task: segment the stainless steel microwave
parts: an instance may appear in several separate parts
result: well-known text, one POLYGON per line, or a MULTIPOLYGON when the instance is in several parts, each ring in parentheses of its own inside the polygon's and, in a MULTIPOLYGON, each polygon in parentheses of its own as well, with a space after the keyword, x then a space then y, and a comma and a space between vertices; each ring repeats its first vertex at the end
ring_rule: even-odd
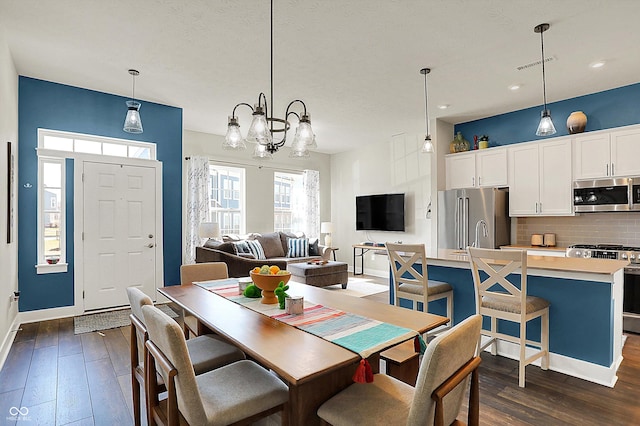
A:
MULTIPOLYGON (((573 191, 575 212, 604 212, 627 211, 632 210, 632 199, 633 179, 629 178, 611 178, 606 179, 575 181, 573 191)), ((640 185, 638 185, 638 199, 637 210, 640 210, 640 185)), ((640 179, 635 180, 640 184, 640 179)))

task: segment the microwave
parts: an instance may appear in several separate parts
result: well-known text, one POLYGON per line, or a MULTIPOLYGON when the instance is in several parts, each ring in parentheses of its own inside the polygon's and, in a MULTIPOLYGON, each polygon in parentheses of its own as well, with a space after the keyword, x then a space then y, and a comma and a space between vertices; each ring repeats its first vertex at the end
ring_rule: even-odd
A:
POLYGON ((640 211, 640 178, 634 178, 632 179, 631 190, 631 209, 636 211, 640 211))
POLYGON ((636 179, 637 183, 636 188, 637 194, 632 194, 634 186, 632 178, 610 178, 605 179, 578 181, 574 181, 573 195, 574 199, 573 203, 575 212, 604 212, 627 211, 632 210, 632 203, 633 195, 637 195, 638 203, 635 204, 640 211, 640 179, 636 179))

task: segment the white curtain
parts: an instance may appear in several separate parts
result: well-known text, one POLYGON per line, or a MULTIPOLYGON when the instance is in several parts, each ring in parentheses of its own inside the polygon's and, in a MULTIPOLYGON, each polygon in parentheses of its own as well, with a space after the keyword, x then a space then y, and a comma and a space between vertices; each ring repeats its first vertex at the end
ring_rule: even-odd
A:
POLYGON ((304 203, 304 228, 303 230, 308 237, 313 238, 320 238, 320 201, 319 178, 319 172, 315 170, 303 170, 304 203))
POLYGON ((186 208, 185 263, 195 263, 196 247, 202 243, 198 233, 199 223, 209 221, 210 202, 209 175, 209 160, 205 157, 195 157, 191 156, 187 163, 188 176, 187 177, 187 203, 186 208))

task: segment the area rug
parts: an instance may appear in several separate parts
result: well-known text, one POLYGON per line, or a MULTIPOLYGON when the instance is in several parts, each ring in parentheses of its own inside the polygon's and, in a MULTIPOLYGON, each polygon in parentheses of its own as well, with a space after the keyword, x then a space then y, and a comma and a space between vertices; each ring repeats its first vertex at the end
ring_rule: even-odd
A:
POLYGON ((324 290, 339 292, 340 294, 344 294, 356 297, 362 297, 387 291, 389 290, 388 286, 375 283, 368 279, 349 276, 348 281, 347 289, 342 289, 341 285, 323 287, 324 290))
MULTIPOLYGON (((126 326, 130 324, 130 320, 129 316, 132 311, 128 308, 124 309, 84 315, 74 317, 74 334, 79 334, 102 330, 111 329, 126 326)), ((176 318, 179 316, 170 307, 165 304, 156 305, 157 307, 172 318, 176 318)))

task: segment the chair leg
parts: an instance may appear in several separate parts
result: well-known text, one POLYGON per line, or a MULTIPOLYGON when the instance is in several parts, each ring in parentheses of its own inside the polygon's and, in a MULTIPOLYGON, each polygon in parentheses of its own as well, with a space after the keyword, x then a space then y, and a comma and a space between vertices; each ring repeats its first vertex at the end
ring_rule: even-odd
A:
POLYGON ((135 377, 135 373, 132 368, 131 374, 132 384, 133 412, 134 410, 134 422, 135 426, 141 426, 141 398, 140 385, 135 377))
POLYGON ((450 320, 449 326, 453 328, 453 317, 454 313, 453 308, 453 296, 454 295, 450 294, 446 297, 447 303, 447 316, 450 320))
POLYGON ((519 387, 525 387, 525 371, 526 365, 525 361, 526 357, 526 321, 522 320, 520 323, 520 344, 519 367, 519 387))
POLYGON ((545 351, 545 355, 541 358, 541 369, 546 371, 549 367, 549 315, 548 310, 541 316, 541 350, 545 351))
POLYGON ((491 317, 491 337, 492 341, 491 348, 491 353, 493 356, 497 355, 497 340, 496 336, 497 332, 497 321, 496 317, 491 317))

